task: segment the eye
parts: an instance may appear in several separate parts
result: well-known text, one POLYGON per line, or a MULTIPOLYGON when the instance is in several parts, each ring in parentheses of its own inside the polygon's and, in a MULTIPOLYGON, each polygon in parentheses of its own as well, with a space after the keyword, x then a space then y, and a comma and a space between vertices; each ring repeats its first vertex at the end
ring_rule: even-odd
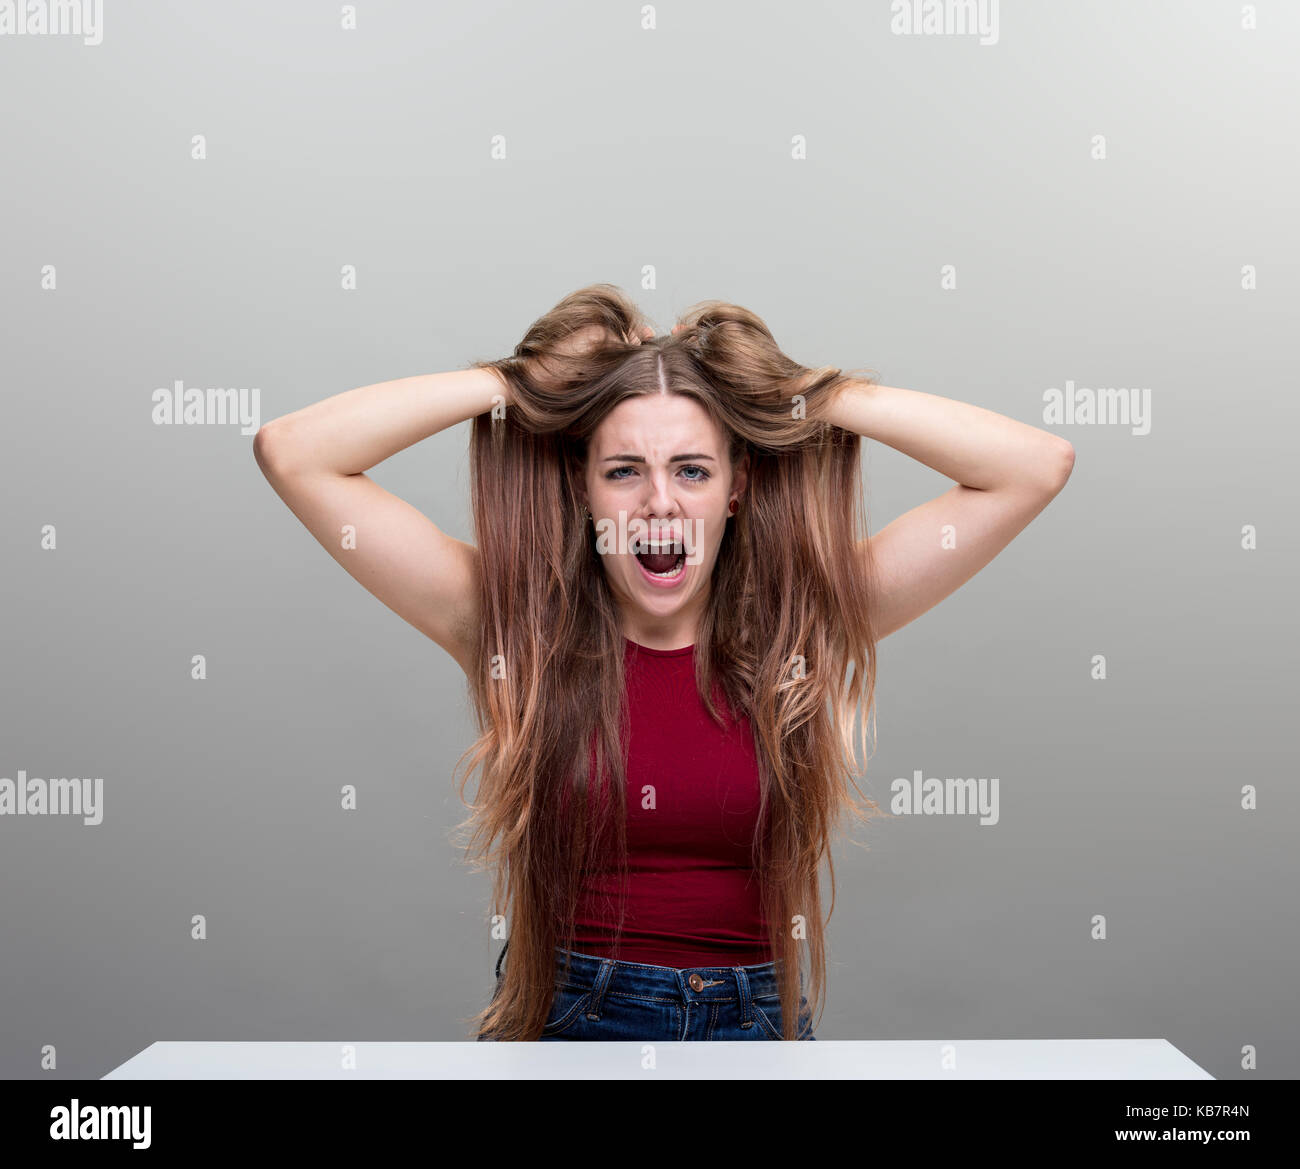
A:
MULTIPOLYGON (((707 469, 697 465, 685 465, 680 469, 688 482, 701 483, 711 478, 711 474, 707 469), (684 474, 688 472, 696 472, 696 474, 684 474)), ((617 467, 607 472, 604 477, 608 480, 621 481, 627 477, 622 472, 635 472, 636 468, 630 465, 626 465, 621 467, 617 467)))

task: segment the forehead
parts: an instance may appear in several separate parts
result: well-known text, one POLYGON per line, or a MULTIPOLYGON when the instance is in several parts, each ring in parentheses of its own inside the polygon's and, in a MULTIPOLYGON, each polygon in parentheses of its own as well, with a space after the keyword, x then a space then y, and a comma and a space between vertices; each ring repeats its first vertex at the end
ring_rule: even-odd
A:
POLYGON ((709 453, 722 460, 724 438, 721 429, 696 400, 677 394, 651 394, 625 399, 605 417, 592 435, 590 452, 597 459, 616 453, 636 453, 653 460, 670 458, 675 454, 685 452, 709 453))

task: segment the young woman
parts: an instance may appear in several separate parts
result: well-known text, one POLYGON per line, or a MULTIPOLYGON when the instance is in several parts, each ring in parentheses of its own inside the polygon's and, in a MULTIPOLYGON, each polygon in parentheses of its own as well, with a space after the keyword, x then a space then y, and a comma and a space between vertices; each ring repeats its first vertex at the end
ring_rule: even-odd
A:
POLYGON ((598 284, 572 294, 532 325, 512 356, 458 371, 411 377, 345 392, 263 426, 253 443, 259 465, 281 498, 337 561, 373 594, 448 652, 465 669, 481 735, 466 755, 481 779, 469 821, 471 851, 495 868, 493 902, 510 927, 491 1004, 476 1017, 479 1039, 810 1039, 825 987, 825 941, 819 871, 843 812, 866 818, 880 809, 855 801, 858 715, 862 750, 873 705, 877 641, 927 611, 990 562, 1058 493, 1070 475, 1074 449, 1060 437, 973 406, 791 361, 752 312, 716 300, 696 307, 667 336, 657 336, 617 288, 598 284), (363 474, 395 452, 470 418, 475 546, 452 538, 363 474), (867 538, 861 497, 860 438, 886 443, 954 480, 956 485, 867 538))

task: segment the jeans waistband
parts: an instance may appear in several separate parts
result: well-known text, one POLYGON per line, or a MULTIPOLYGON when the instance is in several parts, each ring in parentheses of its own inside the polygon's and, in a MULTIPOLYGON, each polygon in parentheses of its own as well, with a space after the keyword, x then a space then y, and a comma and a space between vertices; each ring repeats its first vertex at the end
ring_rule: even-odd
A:
MULTIPOLYGON (((555 951, 556 982, 584 988, 595 987, 598 995, 615 994, 681 997, 684 1001, 728 1001, 770 997, 778 994, 776 962, 745 966, 698 966, 678 968, 630 962, 580 953, 556 946, 555 951)), ((499 979, 508 944, 508 940, 497 961, 496 974, 499 979)))

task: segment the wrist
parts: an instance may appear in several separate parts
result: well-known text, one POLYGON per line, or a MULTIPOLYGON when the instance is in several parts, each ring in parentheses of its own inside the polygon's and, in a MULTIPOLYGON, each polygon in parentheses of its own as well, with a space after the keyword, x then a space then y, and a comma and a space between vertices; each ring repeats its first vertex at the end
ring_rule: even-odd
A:
POLYGON ((862 390, 864 383, 848 377, 830 392, 820 416, 824 421, 834 426, 845 429, 853 429, 846 421, 847 412, 846 407, 862 390))
POLYGON ((510 383, 503 373, 495 366, 486 364, 474 367, 479 379, 477 383, 484 405, 477 413, 486 413, 492 410, 499 402, 507 406, 513 404, 510 383))

